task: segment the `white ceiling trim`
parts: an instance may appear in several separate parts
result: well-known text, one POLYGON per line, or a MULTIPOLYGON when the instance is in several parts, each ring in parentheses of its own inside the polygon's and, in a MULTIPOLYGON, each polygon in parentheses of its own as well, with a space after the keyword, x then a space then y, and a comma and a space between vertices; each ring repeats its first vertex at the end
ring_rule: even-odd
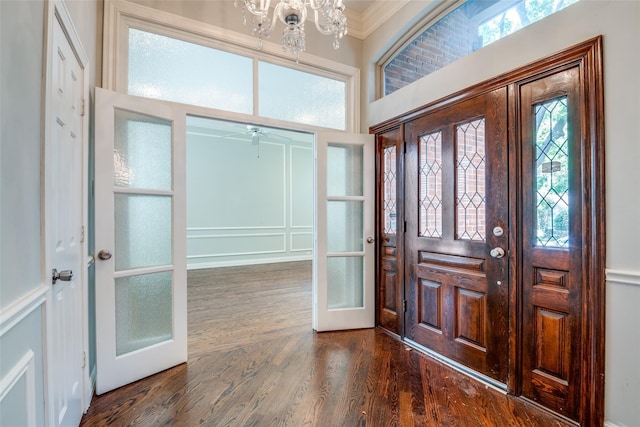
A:
POLYGON ((348 35, 363 40, 375 31, 379 27, 411 0, 404 0, 380 1, 374 3, 362 13, 355 12, 347 8, 345 12, 347 17, 348 35))

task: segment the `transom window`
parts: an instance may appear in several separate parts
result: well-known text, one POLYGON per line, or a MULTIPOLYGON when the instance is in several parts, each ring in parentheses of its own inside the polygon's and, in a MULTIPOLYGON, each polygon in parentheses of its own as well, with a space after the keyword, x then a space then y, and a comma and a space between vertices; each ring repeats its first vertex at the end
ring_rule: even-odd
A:
POLYGON ((128 27, 128 46, 126 75, 127 79, 126 89, 128 94, 176 102, 202 107, 306 125, 339 130, 349 130, 348 117, 347 76, 335 78, 277 64, 250 54, 244 55, 136 28, 128 27))
POLYGON ((495 1, 479 0, 468 0, 437 21, 428 23, 428 28, 414 39, 401 51, 389 59, 383 66, 383 92, 385 96, 433 72, 438 70, 463 57, 558 11, 578 1, 579 0, 499 0, 495 1))

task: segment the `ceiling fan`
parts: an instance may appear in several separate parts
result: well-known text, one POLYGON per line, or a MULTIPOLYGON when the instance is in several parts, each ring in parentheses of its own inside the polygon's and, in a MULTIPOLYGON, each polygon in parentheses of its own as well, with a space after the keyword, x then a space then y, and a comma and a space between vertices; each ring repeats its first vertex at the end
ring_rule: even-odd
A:
POLYGON ((251 137, 252 144, 255 145, 259 144, 261 137, 272 140, 286 142, 291 141, 291 138, 271 133, 257 126, 248 124, 245 132, 239 132, 220 136, 220 138, 226 138, 243 135, 250 135, 251 137))

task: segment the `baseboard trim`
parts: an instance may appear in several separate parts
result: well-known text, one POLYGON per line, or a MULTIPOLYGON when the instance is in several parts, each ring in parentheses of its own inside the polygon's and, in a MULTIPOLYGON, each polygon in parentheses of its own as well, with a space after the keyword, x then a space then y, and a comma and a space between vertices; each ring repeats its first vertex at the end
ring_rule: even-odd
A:
POLYGON ((312 256, 304 255, 306 256, 295 256, 287 257, 269 258, 249 260, 220 261, 201 263, 187 263, 187 270, 207 269, 211 268, 239 266, 252 265, 268 264, 299 261, 308 261, 312 260, 312 256))

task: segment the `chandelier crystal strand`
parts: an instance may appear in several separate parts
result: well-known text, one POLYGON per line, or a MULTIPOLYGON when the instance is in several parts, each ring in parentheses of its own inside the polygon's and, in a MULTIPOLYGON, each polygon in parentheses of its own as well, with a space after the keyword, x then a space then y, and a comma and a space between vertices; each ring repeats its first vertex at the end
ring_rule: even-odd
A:
POLYGON ((305 39, 304 24, 306 20, 308 7, 312 8, 316 28, 323 35, 333 35, 333 49, 339 49, 339 40, 347 34, 347 20, 344 14, 345 8, 341 0, 280 0, 273 9, 273 17, 270 17, 270 0, 234 0, 235 7, 241 7, 243 14, 243 23, 246 23, 246 10, 254 16, 252 23, 252 31, 258 38, 258 48, 262 49, 262 39, 268 37, 275 26, 277 19, 285 25, 282 35, 281 43, 283 50, 288 51, 295 55, 298 63, 300 52, 305 51, 305 39))

